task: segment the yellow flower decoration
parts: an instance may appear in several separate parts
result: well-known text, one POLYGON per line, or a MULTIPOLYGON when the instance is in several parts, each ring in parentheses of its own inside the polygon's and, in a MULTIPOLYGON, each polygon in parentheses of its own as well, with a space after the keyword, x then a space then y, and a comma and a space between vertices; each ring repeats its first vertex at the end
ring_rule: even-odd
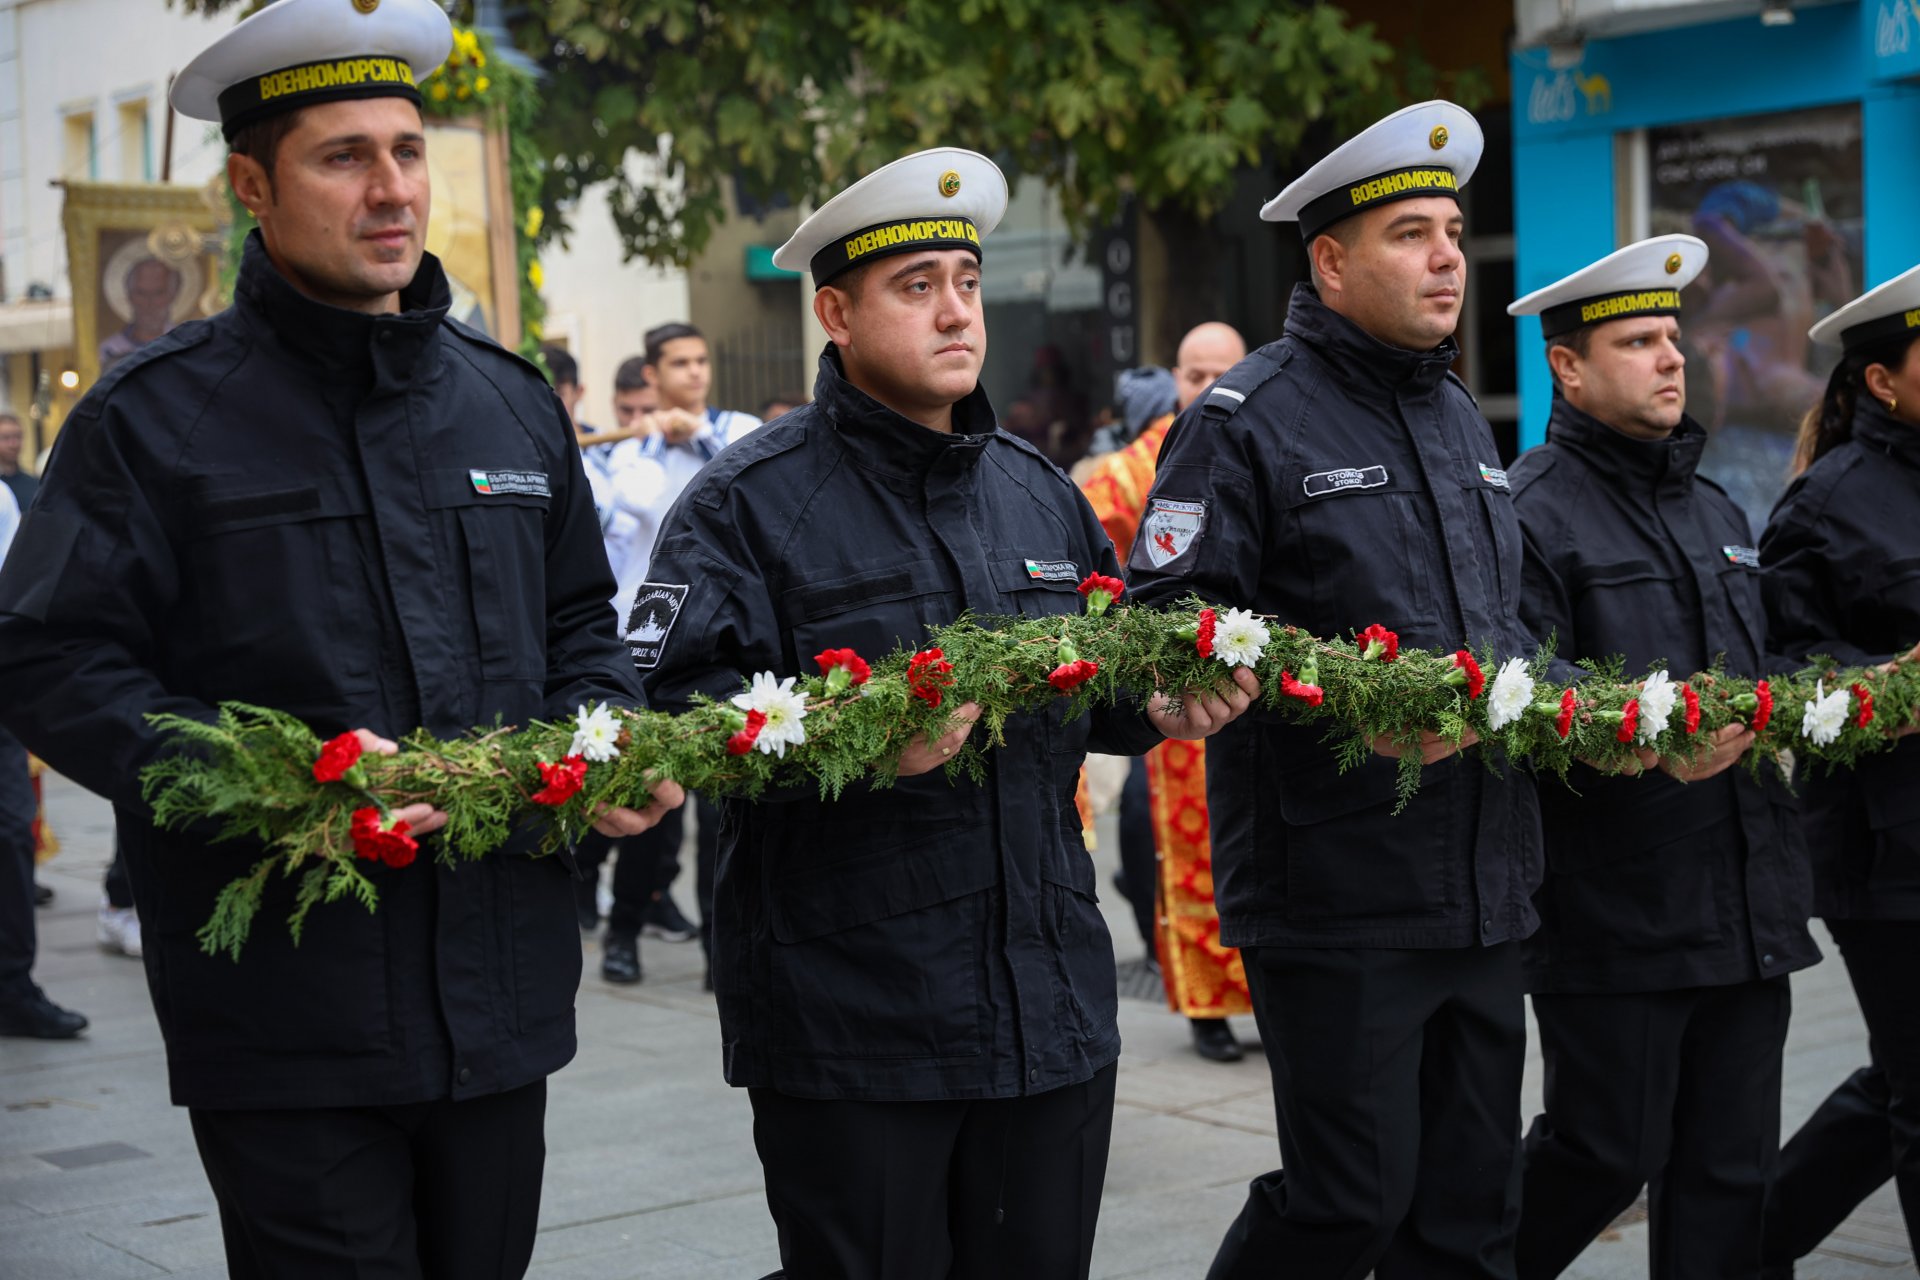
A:
POLYGON ((442 81, 438 81, 432 87, 432 96, 435 101, 445 101, 448 96, 449 92, 447 85, 442 81))
POLYGON ((473 88, 476 93, 485 93, 490 87, 490 79, 485 76, 478 76, 474 82, 473 88))
POLYGON ((537 238, 543 226, 544 220, 544 208, 539 205, 535 205, 528 209, 525 218, 525 235, 529 238, 537 238))
POLYGON ((463 84, 458 87, 455 92, 456 99, 465 100, 471 96, 471 89, 467 86, 463 84))
POLYGON ((543 289, 544 285, 544 273, 542 265, 539 260, 535 259, 530 262, 527 271, 527 278, 529 282, 536 291, 543 289))

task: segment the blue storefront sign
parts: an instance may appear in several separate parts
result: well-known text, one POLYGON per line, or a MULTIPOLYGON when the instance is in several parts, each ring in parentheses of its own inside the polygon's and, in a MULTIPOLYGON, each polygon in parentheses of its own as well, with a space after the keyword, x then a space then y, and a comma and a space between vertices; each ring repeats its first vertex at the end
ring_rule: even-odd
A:
MULTIPOLYGON (((1782 485, 1794 424, 1823 386, 1835 354, 1808 347, 1804 330, 1834 307, 1920 261, 1920 0, 1864 0, 1799 10, 1792 25, 1768 26, 1753 17, 1587 41, 1573 58, 1530 47, 1512 55, 1517 294, 1529 293, 1640 236, 1676 231, 1699 235, 1713 250, 1708 271, 1686 300, 1689 406, 1715 435, 1705 467, 1761 518, 1782 485)), ((1522 447, 1541 441, 1552 394, 1537 319, 1517 321, 1522 447)))

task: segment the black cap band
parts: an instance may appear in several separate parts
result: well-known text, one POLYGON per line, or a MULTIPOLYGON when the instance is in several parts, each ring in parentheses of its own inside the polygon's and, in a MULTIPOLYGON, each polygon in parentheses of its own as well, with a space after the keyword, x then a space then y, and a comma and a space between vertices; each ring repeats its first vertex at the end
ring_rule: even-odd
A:
POLYGON ((852 267, 886 256, 926 249, 965 249, 981 257, 980 235, 974 223, 962 217, 899 220, 875 225, 834 240, 821 248, 811 259, 810 270, 817 289, 852 267))
POLYGON ((1336 222, 1370 207, 1399 200, 1428 196, 1445 196, 1457 200, 1459 183, 1453 169, 1435 165, 1409 167, 1377 175, 1352 184, 1342 186, 1310 201, 1301 208, 1299 219, 1303 238, 1310 241, 1336 222))
POLYGON ((1888 315, 1847 327, 1841 334, 1842 348, 1849 351, 1887 339, 1908 335, 1920 335, 1920 307, 1888 315))
POLYGON ((243 128, 269 116, 320 102, 386 96, 401 96, 420 106, 422 100, 409 63, 403 58, 384 55, 363 55, 324 60, 292 66, 249 78, 222 91, 218 96, 222 132, 229 141, 243 128))
POLYGON ((1681 292, 1677 289, 1668 288, 1631 291, 1600 295, 1553 306, 1541 311, 1542 337, 1551 338, 1589 325, 1630 317, 1679 314, 1681 307, 1681 292))

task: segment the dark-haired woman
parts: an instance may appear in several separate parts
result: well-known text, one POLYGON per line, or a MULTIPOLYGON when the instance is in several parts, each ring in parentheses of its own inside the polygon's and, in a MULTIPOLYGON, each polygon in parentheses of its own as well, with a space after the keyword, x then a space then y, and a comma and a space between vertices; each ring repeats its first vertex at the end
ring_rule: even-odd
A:
MULTIPOLYGON (((1852 771, 1803 774, 1808 841, 1815 877, 1815 908, 1838 943, 1869 1031, 1869 1063, 1842 1083, 1785 1147, 1769 1204, 1765 1252, 1768 1280, 1792 1276, 1793 1261, 1814 1249, 1861 1201, 1891 1177, 1895 1180, 1911 1240, 1920 1242, 1920 738, 1911 737, 1852 771)), ((1821 402, 1801 426, 1793 483, 1776 508, 1761 544, 1763 588, 1773 646, 1800 659, 1822 654, 1842 665, 1875 665, 1909 649, 1920 636, 1920 266, 1843 307, 1811 331, 1814 342, 1841 345, 1844 353, 1821 402)))

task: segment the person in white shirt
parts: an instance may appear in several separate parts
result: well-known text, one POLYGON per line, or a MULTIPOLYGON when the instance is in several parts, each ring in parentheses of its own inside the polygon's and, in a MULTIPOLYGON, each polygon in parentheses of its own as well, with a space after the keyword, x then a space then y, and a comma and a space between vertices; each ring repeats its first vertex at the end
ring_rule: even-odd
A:
POLYGON ((616 568, 621 600, 628 604, 642 581, 661 520, 685 487, 721 450, 760 426, 762 420, 748 413, 711 407, 707 402, 713 376, 708 343, 697 329, 685 323, 668 323, 647 331, 642 366, 647 383, 658 393, 658 407, 651 415, 657 431, 616 444, 608 461, 614 506, 640 523, 627 545, 625 564, 616 568))

